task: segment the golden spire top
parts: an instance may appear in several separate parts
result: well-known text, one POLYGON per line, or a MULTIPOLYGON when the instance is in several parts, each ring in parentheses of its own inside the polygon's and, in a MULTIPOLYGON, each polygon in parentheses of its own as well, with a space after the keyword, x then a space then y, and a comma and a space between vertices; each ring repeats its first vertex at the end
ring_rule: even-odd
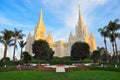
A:
POLYGON ((46 38, 46 27, 45 27, 42 15, 42 8, 40 11, 40 15, 37 27, 36 28, 35 36, 35 40, 43 39, 44 41, 46 38))
POLYGON ((50 32, 47 38, 48 43, 53 43, 53 37, 51 32, 50 32))
POLYGON ((40 14, 40 20, 42 20, 42 9, 41 7, 40 14))
POLYGON ((39 24, 37 25, 42 27, 44 25, 42 13, 42 7, 40 10, 40 15, 38 23, 39 24))

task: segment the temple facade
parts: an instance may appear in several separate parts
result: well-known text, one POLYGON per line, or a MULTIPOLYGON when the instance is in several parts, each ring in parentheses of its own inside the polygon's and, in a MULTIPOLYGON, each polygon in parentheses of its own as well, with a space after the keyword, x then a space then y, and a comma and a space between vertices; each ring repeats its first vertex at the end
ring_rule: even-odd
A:
POLYGON ((49 46, 53 49, 54 53, 55 51, 54 56, 61 57, 70 56, 71 48, 71 47, 75 42, 79 41, 83 42, 87 42, 88 43, 90 47, 90 51, 92 52, 92 51, 96 50, 96 41, 93 34, 91 33, 89 36, 87 33, 87 28, 84 22, 83 21, 80 10, 79 8, 78 22, 75 28, 75 34, 74 36, 72 32, 70 32, 68 39, 68 41, 67 42, 62 40, 56 41, 53 40, 53 36, 51 32, 47 37, 46 32, 46 27, 44 23, 42 13, 42 8, 40 12, 40 16, 37 26, 35 28, 34 35, 31 35, 31 33, 28 34, 26 47, 26 51, 28 51, 31 55, 32 53, 32 45, 35 39, 36 40, 40 40, 38 39, 46 40, 49 44, 49 46))

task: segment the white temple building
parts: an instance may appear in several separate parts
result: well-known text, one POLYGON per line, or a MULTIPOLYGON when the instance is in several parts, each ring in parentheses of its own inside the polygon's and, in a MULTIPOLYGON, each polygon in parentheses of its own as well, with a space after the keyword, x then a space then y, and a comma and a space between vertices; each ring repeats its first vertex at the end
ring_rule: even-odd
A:
POLYGON ((56 41, 53 40, 53 37, 51 32, 47 37, 46 32, 46 27, 44 23, 42 13, 42 8, 40 12, 40 16, 37 26, 36 25, 35 30, 34 35, 31 35, 31 33, 28 34, 26 47, 26 51, 28 51, 31 55, 32 53, 32 45, 35 39, 36 40, 40 40, 38 39, 46 40, 49 44, 51 48, 52 48, 55 53, 54 52, 54 56, 61 57, 70 56, 71 48, 71 47, 75 42, 79 41, 83 42, 87 42, 88 43, 90 47, 90 51, 92 52, 92 51, 96 50, 96 41, 93 34, 91 33, 89 36, 87 33, 87 28, 84 22, 83 21, 80 10, 79 8, 78 23, 75 28, 75 35, 72 34, 72 32, 70 32, 68 41, 67 42, 62 40, 56 41))

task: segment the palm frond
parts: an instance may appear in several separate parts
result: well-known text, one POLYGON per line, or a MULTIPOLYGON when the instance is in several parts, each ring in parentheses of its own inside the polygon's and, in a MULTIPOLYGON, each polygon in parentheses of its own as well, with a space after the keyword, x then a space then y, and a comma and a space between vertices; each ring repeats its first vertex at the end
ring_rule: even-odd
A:
POLYGON ((10 43, 9 46, 14 46, 14 43, 10 43))
POLYGON ((14 39, 10 39, 8 42, 8 44, 14 41, 14 39))
POLYGON ((117 19, 114 20, 115 23, 118 23, 119 21, 118 17, 117 19))

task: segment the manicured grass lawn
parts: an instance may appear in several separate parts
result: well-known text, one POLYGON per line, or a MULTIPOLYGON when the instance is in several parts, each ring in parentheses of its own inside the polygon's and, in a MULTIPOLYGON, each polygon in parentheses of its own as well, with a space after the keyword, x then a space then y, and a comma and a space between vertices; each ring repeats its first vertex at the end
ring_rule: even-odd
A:
POLYGON ((77 71, 71 72, 61 73, 49 72, 33 71, 10 71, 6 72, 0 72, 0 80, 119 80, 120 78, 120 72, 104 71, 77 71))

